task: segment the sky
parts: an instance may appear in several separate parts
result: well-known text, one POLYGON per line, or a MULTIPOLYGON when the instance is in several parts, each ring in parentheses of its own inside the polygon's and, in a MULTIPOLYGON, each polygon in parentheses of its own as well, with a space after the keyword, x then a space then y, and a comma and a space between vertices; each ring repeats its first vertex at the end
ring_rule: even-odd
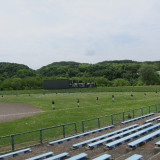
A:
POLYGON ((67 61, 74 61, 76 62, 93 64, 108 60, 125 60, 127 59, 137 61, 160 61, 160 0, 0 0, 0 62, 7 62, 23 64, 33 69, 38 69, 54 62, 67 61))

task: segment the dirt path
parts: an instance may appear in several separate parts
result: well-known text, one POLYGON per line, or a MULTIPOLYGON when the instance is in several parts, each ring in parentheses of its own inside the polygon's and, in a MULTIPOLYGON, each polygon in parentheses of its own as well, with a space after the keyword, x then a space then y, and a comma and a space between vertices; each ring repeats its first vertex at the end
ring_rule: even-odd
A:
POLYGON ((41 111, 43 110, 37 108, 32 105, 23 103, 10 103, 0 102, 0 123, 3 122, 9 121, 24 117, 36 114, 44 111, 41 111))

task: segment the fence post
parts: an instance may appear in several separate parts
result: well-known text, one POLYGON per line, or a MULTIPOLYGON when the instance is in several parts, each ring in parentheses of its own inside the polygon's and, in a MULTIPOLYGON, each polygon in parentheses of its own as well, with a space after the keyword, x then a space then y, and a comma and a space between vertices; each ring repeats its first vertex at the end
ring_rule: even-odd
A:
POLYGON ((150 105, 149 107, 149 114, 150 112, 150 105))
POLYGON ((14 135, 11 135, 12 147, 12 151, 14 151, 14 135))
POLYGON ((40 129, 40 144, 44 143, 42 141, 42 129, 40 129))
POLYGON ((75 121, 75 135, 77 132, 77 126, 75 121))
POLYGON ((63 136, 65 139, 65 125, 62 125, 63 129, 63 136))
POLYGON ((133 111, 133 119, 134 117, 134 109, 133 111))
POLYGON ((100 119, 98 117, 98 128, 100 128, 100 119))
POLYGON ((141 114, 143 117, 143 108, 141 108, 141 114))
POLYGON ((124 120, 124 111, 123 113, 123 122, 124 120))
POLYGON ((113 126, 113 113, 111 116, 111 123, 113 126))
POLYGON ((82 121, 82 131, 84 134, 84 121, 82 121))
POLYGON ((157 104, 155 104, 155 109, 157 114, 157 104))

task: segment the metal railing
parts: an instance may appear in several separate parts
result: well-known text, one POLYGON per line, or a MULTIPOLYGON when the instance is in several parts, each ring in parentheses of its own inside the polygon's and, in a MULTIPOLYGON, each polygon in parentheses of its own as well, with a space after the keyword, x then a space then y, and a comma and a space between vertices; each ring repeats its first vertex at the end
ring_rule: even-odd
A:
POLYGON ((100 117, 81 121, 76 122, 47 128, 40 129, 22 133, 14 134, 6 136, 0 137, 0 153, 2 153, 10 151, 14 151, 18 149, 23 148, 34 145, 41 144, 45 142, 47 142, 66 137, 83 132, 97 128, 100 128, 109 125, 113 125, 121 122, 126 120, 130 118, 134 118, 151 113, 160 111, 160 104, 156 104, 150 106, 144 107, 137 109, 127 111, 114 114, 100 117))

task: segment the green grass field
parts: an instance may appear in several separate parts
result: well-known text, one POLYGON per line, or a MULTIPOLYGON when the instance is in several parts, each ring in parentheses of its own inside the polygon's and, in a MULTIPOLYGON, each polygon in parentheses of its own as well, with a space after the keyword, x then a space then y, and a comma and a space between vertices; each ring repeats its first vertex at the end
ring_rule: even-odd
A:
POLYGON ((98 117, 117 113, 130 110, 155 104, 159 104, 160 100, 160 95, 155 96, 155 92, 147 92, 147 96, 144 98, 144 92, 133 92, 133 97, 131 100, 130 96, 131 92, 106 92, 94 92, 62 93, 58 93, 56 96, 56 93, 48 93, 44 95, 42 93, 38 94, 31 94, 30 96, 27 94, 20 94, 17 96, 13 94, 4 95, 4 97, 0 98, 0 102, 20 102, 25 103, 32 104, 36 107, 43 109, 45 112, 32 116, 4 123, 0 123, 0 136, 3 136, 18 133, 49 127, 64 124, 75 122, 79 121, 98 117), (54 98, 56 110, 52 111, 51 103, 54 98), (78 97, 80 101, 80 108, 77 107, 77 101, 78 97), (115 97, 115 102, 112 102, 112 93, 115 97), (99 104, 96 104, 96 97, 99 97, 99 104))

